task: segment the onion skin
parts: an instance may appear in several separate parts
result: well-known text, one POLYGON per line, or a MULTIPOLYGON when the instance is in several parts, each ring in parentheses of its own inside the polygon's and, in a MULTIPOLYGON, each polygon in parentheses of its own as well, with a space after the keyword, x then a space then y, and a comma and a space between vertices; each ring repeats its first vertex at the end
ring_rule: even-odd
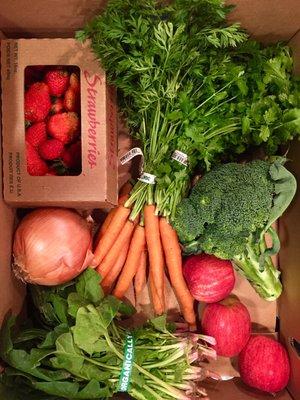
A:
POLYGON ((233 357, 239 354, 249 340, 251 331, 251 319, 247 308, 236 298, 229 297, 221 302, 206 305, 204 311, 201 324, 204 334, 215 337, 217 343, 213 347, 219 356, 228 357, 233 357))
POLYGON ((56 208, 42 208, 34 211, 27 215, 20 223, 15 233, 13 248, 14 262, 13 268, 17 277, 28 283, 50 286, 58 285, 64 283, 73 279, 89 266, 93 268, 92 238, 91 231, 87 221, 76 212, 70 209, 56 208))
POLYGON ((287 351, 283 345, 271 338, 260 335, 251 336, 251 337, 239 356, 238 362, 240 375, 243 382, 252 387, 270 393, 275 393, 285 388, 288 383, 290 375, 290 365, 287 351))

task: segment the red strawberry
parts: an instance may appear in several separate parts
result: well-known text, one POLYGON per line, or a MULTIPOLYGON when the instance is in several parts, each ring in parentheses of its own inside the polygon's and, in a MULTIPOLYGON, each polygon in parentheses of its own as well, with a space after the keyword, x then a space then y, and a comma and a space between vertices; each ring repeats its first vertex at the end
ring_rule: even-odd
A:
POLYGON ((51 70, 46 73, 45 77, 45 81, 48 85, 50 90, 50 94, 54 96, 62 96, 66 90, 69 84, 69 75, 67 71, 63 70, 55 69, 56 70, 51 70))
POLYGON ((62 154, 64 147, 64 146, 62 142, 56 139, 51 139, 44 141, 39 147, 39 153, 41 157, 45 160, 53 160, 60 157, 62 154))
POLYGON ((64 102, 64 108, 68 111, 79 111, 80 107, 80 101, 79 92, 76 93, 74 89, 71 88, 73 87, 69 87, 65 93, 64 102))
POLYGON ((26 135, 26 141, 32 145, 32 146, 37 147, 43 142, 47 140, 46 123, 44 122, 38 122, 26 129, 25 137, 26 135))
POLYGON ((77 114, 73 112, 64 113, 58 114, 51 116, 48 122, 48 133, 54 138, 59 140, 65 144, 71 143, 79 134, 79 119, 77 114))
POLYGON ((81 164, 81 141, 77 141, 77 142, 73 144, 64 151, 62 156, 62 160, 64 164, 67 168, 75 169, 80 168, 81 164))
POLYGON ((52 104, 51 110, 51 114, 55 114, 60 113, 62 112, 64 108, 64 104, 62 99, 60 98, 55 98, 52 104))
POLYGON ((72 89, 76 92, 80 92, 80 84, 78 75, 75 73, 71 73, 70 78, 70 85, 72 89))
POLYGON ((27 166, 27 170, 30 175, 35 176, 41 176, 45 175, 48 171, 48 167, 45 161, 41 159, 37 151, 30 143, 26 142, 26 146, 27 166))
POLYGON ((25 102, 24 106, 25 110, 25 120, 32 122, 39 122, 44 120, 47 116, 50 110, 51 106, 51 102, 50 98, 49 89, 45 83, 41 82, 33 83, 25 93, 25 102))

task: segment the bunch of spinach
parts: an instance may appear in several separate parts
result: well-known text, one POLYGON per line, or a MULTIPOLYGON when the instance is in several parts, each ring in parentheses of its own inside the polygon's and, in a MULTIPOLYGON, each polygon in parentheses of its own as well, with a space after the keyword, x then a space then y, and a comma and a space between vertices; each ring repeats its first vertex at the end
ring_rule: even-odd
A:
MULTIPOLYGON (((133 307, 111 296, 104 297, 101 287, 98 273, 88 268, 81 276, 74 281, 56 288, 32 287, 31 292, 41 318, 41 325, 17 331, 15 327, 16 318, 10 317, 1 330, 0 355, 6 365, 5 372, 1 377, 2 383, 17 389, 16 397, 26 395, 33 399, 49 400, 70 399, 109 399, 117 390, 124 357, 124 342, 128 332, 120 322, 122 317, 131 315, 134 311, 133 307)), ((161 316, 134 330, 135 346, 135 355, 129 392, 133 398, 145 400, 177 399, 188 400, 206 394, 198 386, 198 382, 207 376, 207 371, 199 364, 203 357, 214 355, 214 351, 206 346, 204 340, 209 338, 189 333, 176 333, 166 321, 165 316, 161 316)))
POLYGON ((264 48, 248 38, 246 33, 236 24, 226 25, 226 16, 230 10, 221 0, 175 0, 166 3, 155 0, 110 0, 104 13, 95 17, 77 36, 79 40, 91 39, 92 48, 104 67, 110 80, 119 90, 120 108, 127 119, 132 135, 140 140, 144 155, 144 171, 156 175, 156 186, 141 182, 136 184, 126 205, 133 206, 132 219, 142 210, 145 203, 155 203, 159 214, 166 216, 174 215, 176 207, 188 188, 191 175, 198 163, 204 169, 209 169, 211 165, 241 153, 253 146, 263 145, 267 153, 274 154, 280 144, 291 140, 300 130, 300 111, 299 84, 292 76, 292 59, 289 49, 281 44, 264 48), (181 165, 171 159, 174 150, 179 150, 188 154, 188 166, 181 165))

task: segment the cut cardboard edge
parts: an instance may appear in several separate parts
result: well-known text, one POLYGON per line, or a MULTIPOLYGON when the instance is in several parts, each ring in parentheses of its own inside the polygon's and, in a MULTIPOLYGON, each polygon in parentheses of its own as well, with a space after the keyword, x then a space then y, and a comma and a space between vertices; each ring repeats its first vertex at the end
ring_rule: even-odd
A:
MULTIPOLYGON (((0 315, 0 326, 8 310, 18 315, 24 307, 24 303, 26 292, 26 288, 24 284, 15 278, 11 269, 11 251, 12 245, 15 214, 15 210, 11 208, 4 202, 3 195, 3 184, 2 151, 2 134, 1 123, 0 126, 0 183, 1 191, 0 202, 0 211, 1 231, 2 233, 0 243, 0 258, 1 262, 0 275, 0 283, 6 283, 1 290, 0 315)), ((5 39, 5 35, 0 30, 0 40, 5 39)), ((1 109, 0 111, 0 119, 1 117, 1 109)), ((0 56, 0 62, 1 60, 1 54, 0 56)))
MULTIPOLYGON (((0 25, 3 30, 8 36, 41 37, 59 35, 65 37, 73 34, 77 29, 81 29, 83 25, 104 8, 108 0, 68 0, 66 7, 64 4, 54 10, 49 9, 49 0, 31 0, 29 8, 27 0, 20 0, 16 1, 4 1, 1 5, 0 25), (18 12, 22 9, 22 13, 18 12)), ((235 3, 237 6, 231 15, 229 20, 239 21, 249 30, 250 34, 256 33, 256 35, 261 41, 287 40, 299 29, 300 11, 298 0, 226 0, 227 4, 235 3)))
MULTIPOLYGON (((293 340, 300 344, 300 314, 299 310, 300 304, 300 275, 299 271, 300 249, 299 245, 300 229, 299 221, 300 219, 300 166, 299 161, 300 145, 298 140, 295 140, 288 155, 289 162, 287 166, 295 175, 298 182, 298 189, 295 199, 289 208, 283 215, 280 220, 279 227, 279 233, 281 241, 281 250, 279 256, 282 274, 282 279, 284 290, 278 301, 278 308, 280 339, 285 345, 288 351, 291 365, 291 378, 288 387, 289 391, 295 400, 300 399, 300 355, 297 350, 293 345, 293 340)), ((295 62, 295 74, 300 76, 300 31, 290 40, 289 44, 292 48, 295 62)))

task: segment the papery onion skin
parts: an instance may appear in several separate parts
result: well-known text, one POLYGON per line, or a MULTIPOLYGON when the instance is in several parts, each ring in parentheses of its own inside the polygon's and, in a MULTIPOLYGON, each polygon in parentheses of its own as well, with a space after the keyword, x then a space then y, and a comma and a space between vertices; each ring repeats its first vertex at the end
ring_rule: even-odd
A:
POLYGON ((34 211, 27 215, 20 223, 15 233, 13 249, 14 262, 13 267, 15 273, 17 277, 28 283, 50 286, 58 285, 69 281, 76 277, 85 269, 89 266, 93 267, 92 238, 91 231, 88 222, 83 218, 74 210, 59 208, 42 208, 34 211))

